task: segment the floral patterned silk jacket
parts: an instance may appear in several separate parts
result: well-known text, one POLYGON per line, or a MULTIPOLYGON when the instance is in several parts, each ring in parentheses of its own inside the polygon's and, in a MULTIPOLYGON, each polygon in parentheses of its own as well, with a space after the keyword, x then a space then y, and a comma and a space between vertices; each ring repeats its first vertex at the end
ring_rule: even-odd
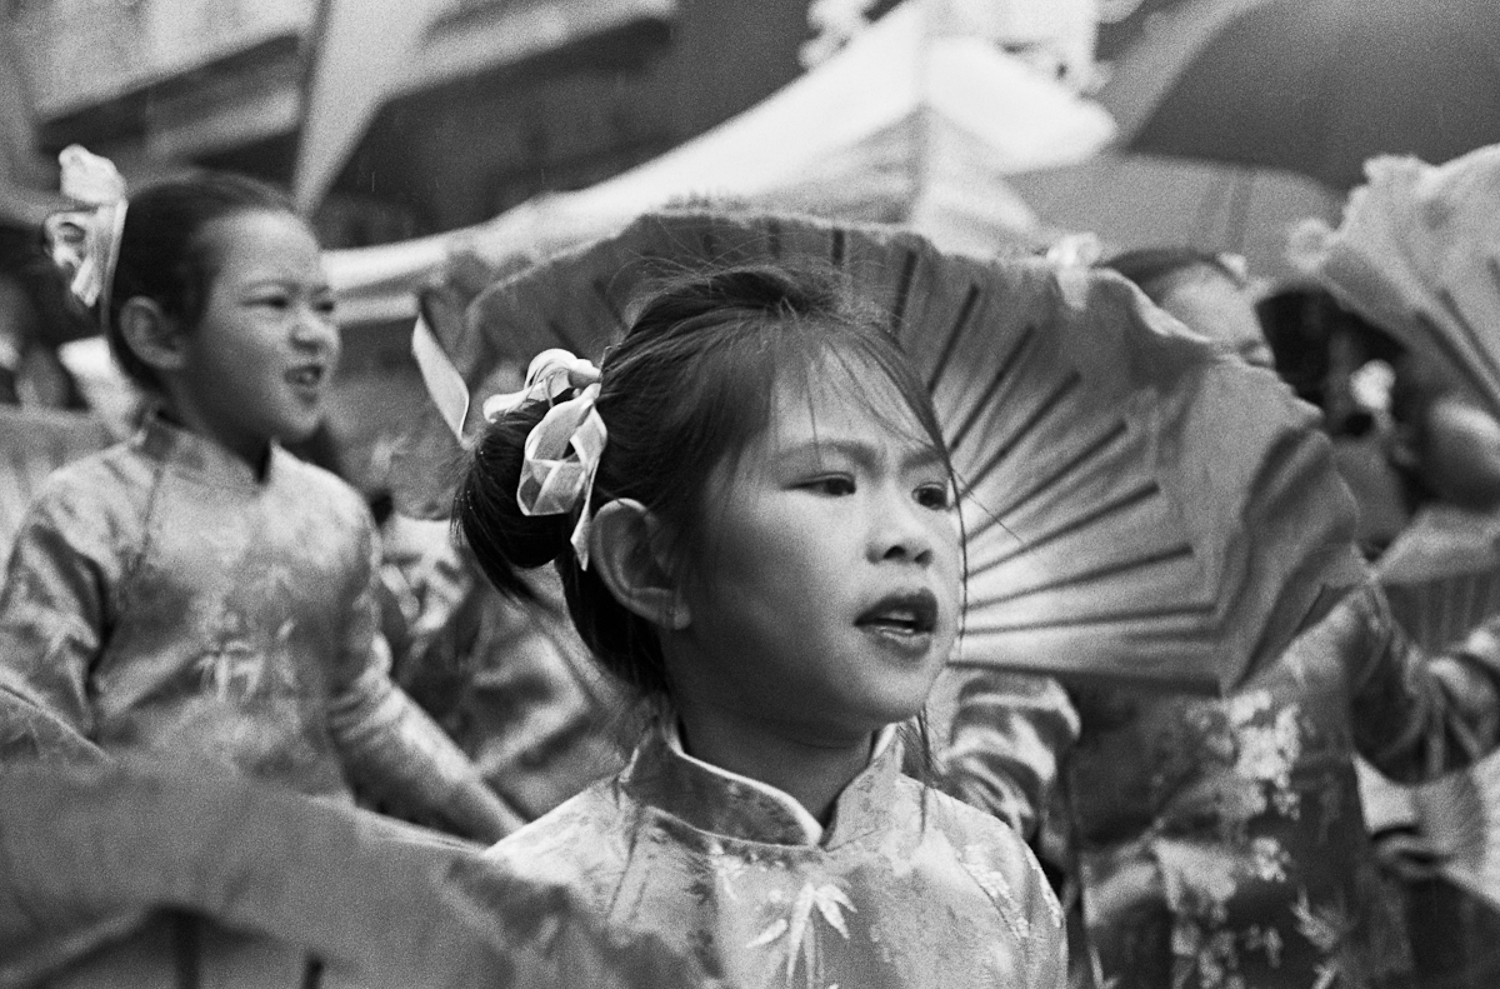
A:
MULTIPOLYGON (((351 783, 399 797, 462 830, 485 834, 488 812, 478 771, 390 679, 388 648, 377 633, 373 570, 378 547, 368 509, 355 491, 337 478, 274 447, 262 477, 217 444, 153 417, 133 439, 54 472, 27 512, 0 580, 0 770, 38 759, 55 762, 154 761, 192 764, 211 777, 257 779, 313 796, 351 803, 351 783)), ((170 985, 174 920, 121 915, 36 947, 38 970, 68 971, 54 985, 170 985)), ((257 938, 195 926, 185 939, 208 984, 265 986, 302 984, 304 960, 296 952, 265 950, 257 938)))
POLYGON ((826 831, 793 798, 764 784, 720 770, 685 754, 672 733, 652 730, 619 777, 601 782, 495 846, 487 857, 527 885, 559 888, 626 942, 664 939, 673 950, 695 957, 708 975, 738 987, 796 987, 802 989, 994 986, 1054 989, 1064 980, 1064 938, 1059 907, 1033 856, 1009 827, 901 774, 901 744, 891 729, 881 735, 871 764, 841 793, 826 831))
POLYGON ((1082 892, 1082 928, 1074 932, 1075 980, 1109 989, 1361 989, 1409 984, 1410 953, 1399 905, 1381 883, 1359 801, 1354 757, 1357 752, 1398 782, 1425 779, 1466 764, 1496 745, 1500 644, 1483 630, 1454 655, 1428 660, 1396 630, 1382 594, 1372 585, 1351 593, 1281 656, 1224 700, 1094 686, 1062 691, 1052 681, 987 672, 968 673, 959 696, 944 771, 947 789, 1026 826, 1055 770, 1060 782, 1045 830, 1082 892))
POLYGON ((478 774, 391 681, 385 641, 378 635, 373 572, 378 548, 369 512, 356 492, 337 478, 273 446, 263 478, 218 445, 153 416, 133 439, 57 471, 32 505, 11 550, 0 593, 0 759, 71 757, 50 745, 57 733, 34 730, 43 721, 66 726, 106 753, 201 761, 316 795, 347 795, 350 777, 442 806, 478 774))

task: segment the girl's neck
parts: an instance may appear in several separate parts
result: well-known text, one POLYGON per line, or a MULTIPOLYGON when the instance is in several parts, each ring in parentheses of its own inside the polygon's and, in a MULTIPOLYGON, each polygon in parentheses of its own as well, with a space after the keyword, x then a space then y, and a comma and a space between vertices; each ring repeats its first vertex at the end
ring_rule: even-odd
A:
POLYGON ((853 779, 869 765, 874 738, 873 734, 844 741, 802 738, 775 725, 732 716, 717 710, 678 710, 684 750, 695 758, 779 789, 798 801, 822 826, 828 826, 837 797, 853 779))
POLYGON ((160 401, 155 408, 155 413, 168 423, 179 429, 192 434, 216 445, 235 458, 244 462, 250 469, 257 480, 264 481, 269 463, 271 447, 269 442, 254 444, 237 445, 225 441, 224 437, 216 436, 193 416, 181 414, 171 401, 160 401))

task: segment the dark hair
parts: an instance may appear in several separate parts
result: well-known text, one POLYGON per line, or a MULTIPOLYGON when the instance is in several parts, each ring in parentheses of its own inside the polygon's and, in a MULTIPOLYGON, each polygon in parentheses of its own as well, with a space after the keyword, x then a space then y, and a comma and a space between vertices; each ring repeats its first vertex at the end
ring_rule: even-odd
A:
POLYGON ((1153 301, 1159 302, 1167 281, 1178 274, 1198 268, 1207 268, 1238 284, 1242 282, 1242 275, 1233 269, 1220 255, 1195 248, 1183 246, 1167 246, 1136 249, 1124 252, 1096 263, 1093 267, 1115 271, 1138 286, 1153 301))
POLYGON ((203 230, 212 222, 246 212, 270 211, 298 215, 287 194, 258 180, 230 173, 209 172, 153 184, 130 196, 108 300, 106 337, 119 365, 134 382, 150 390, 160 390, 155 372, 133 352, 119 330, 119 316, 122 305, 132 297, 149 297, 169 315, 191 329, 201 317, 219 262, 203 244, 203 230))
MULTIPOLYGON (((851 396, 869 403, 871 414, 895 421, 858 382, 874 374, 892 383, 948 467, 946 447, 928 393, 877 310, 856 300, 829 270, 762 265, 743 265, 677 277, 660 285, 644 300, 625 337, 603 359, 597 409, 610 434, 594 483, 593 509, 617 498, 635 498, 663 519, 673 542, 668 551, 690 566, 683 549, 709 534, 704 488, 716 466, 734 462, 769 425, 777 386, 783 380, 810 388, 819 373, 842 368, 851 396)), ((547 411, 544 402, 529 403, 493 421, 470 452, 455 498, 454 523, 492 583, 512 595, 523 594, 518 571, 556 560, 570 613, 581 636, 602 665, 650 697, 671 694, 656 628, 617 603, 595 572, 581 569, 568 543, 577 515, 527 517, 517 509, 516 496, 526 436, 547 411)))
POLYGON ((47 250, 44 235, 38 227, 18 228, 0 225, 0 276, 13 278, 34 308, 38 323, 36 327, 39 341, 51 348, 92 334, 96 328, 81 308, 73 304, 67 276, 53 261, 47 250))

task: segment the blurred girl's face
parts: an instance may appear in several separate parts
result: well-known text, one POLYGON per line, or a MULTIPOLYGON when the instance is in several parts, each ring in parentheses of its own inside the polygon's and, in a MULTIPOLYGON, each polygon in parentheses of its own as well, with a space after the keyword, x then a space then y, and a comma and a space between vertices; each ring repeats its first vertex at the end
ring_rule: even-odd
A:
POLYGON ((290 214, 256 210, 221 218, 205 226, 201 241, 215 263, 200 321, 185 333, 185 365, 172 375, 168 386, 176 412, 186 426, 217 441, 252 464, 259 464, 271 440, 296 441, 310 437, 324 415, 324 400, 340 349, 339 333, 332 320, 334 298, 323 271, 319 246, 303 222, 290 214))
POLYGON ((1157 304, 1192 330, 1224 344, 1253 366, 1274 370, 1274 357, 1249 294, 1226 275, 1209 266, 1198 266, 1170 280, 1165 288, 1157 293, 1157 304))
POLYGON ((706 578, 684 583, 690 620, 682 640, 695 700, 807 740, 846 741, 917 713, 950 652, 959 622, 960 548, 951 484, 943 461, 893 385, 872 375, 869 380, 778 385, 769 427, 738 461, 715 472, 705 491, 706 548, 693 569, 706 578), (874 417, 870 403, 901 412, 874 417))

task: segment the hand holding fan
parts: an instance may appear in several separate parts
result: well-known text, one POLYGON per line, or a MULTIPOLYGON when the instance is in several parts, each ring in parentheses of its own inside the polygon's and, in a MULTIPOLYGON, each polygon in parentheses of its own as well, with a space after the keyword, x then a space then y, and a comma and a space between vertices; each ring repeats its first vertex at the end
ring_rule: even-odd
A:
MULTIPOLYGON (((984 262, 940 253, 918 236, 792 217, 680 212, 643 217, 616 236, 561 256, 493 286, 470 309, 466 327, 437 328, 438 341, 472 394, 508 390, 533 354, 558 345, 595 359, 626 330, 631 293, 652 277, 713 264, 759 261, 830 264, 889 315, 889 327, 928 383, 959 475, 968 567, 968 605, 956 661, 1079 677, 1103 677, 1215 692, 1236 684, 1252 666, 1282 650, 1324 590, 1359 579, 1352 547, 1353 509, 1311 415, 1272 374, 1249 367, 1179 329, 1120 278, 1074 270, 1063 274, 1040 260, 984 262)), ((441 511, 449 491, 436 460, 456 447, 435 409, 424 424, 419 452, 430 466, 409 472, 398 494, 405 510, 441 511)))
MULTIPOLYGON (((1443 506, 1427 506, 1382 556, 1376 572, 1386 590, 1395 619, 1420 647, 1434 654, 1457 646, 1473 631, 1500 612, 1500 519, 1443 506)), ((1500 756, 1493 755, 1464 770, 1418 786, 1401 786, 1371 774, 1364 795, 1382 794, 1392 801, 1405 801, 1411 816, 1405 823, 1416 828, 1424 842, 1440 859, 1439 871, 1452 882, 1500 907, 1500 756)), ((1367 822, 1374 828, 1377 822, 1367 805, 1367 822)))
POLYGON ((1500 756, 1490 756, 1464 771, 1450 774, 1430 783, 1408 789, 1410 800, 1416 811, 1419 832, 1440 861, 1438 871, 1448 880, 1500 909, 1500 756))
POLYGON ((1472 513, 1445 506, 1426 506, 1381 557, 1375 571, 1389 598, 1393 615, 1411 638, 1428 653, 1437 653, 1456 644, 1485 621, 1500 612, 1500 517, 1472 513))

